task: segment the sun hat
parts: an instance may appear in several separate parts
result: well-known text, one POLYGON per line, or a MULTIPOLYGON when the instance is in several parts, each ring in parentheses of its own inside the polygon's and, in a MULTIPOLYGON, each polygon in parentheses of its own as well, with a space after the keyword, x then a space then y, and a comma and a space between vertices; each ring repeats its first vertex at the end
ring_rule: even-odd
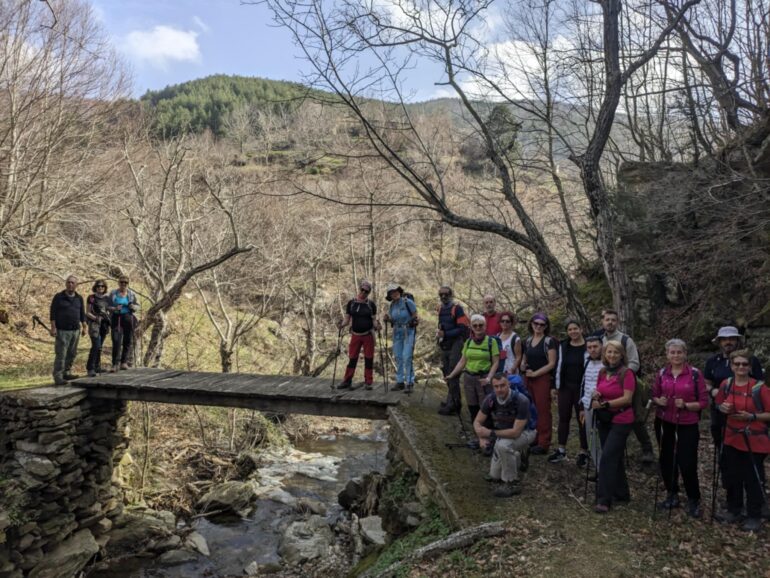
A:
POLYGON ((720 339, 725 338, 737 337, 740 341, 744 341, 744 336, 740 333, 736 327, 732 326, 724 326, 719 328, 717 335, 712 341, 713 343, 717 343, 720 339))

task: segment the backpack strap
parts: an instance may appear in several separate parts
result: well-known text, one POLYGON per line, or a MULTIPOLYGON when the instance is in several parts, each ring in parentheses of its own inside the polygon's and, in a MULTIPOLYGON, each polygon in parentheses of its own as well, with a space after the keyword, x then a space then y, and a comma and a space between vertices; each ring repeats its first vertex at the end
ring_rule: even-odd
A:
POLYGON ((765 386, 765 382, 758 381, 752 389, 752 398, 755 407, 758 413, 764 413, 765 409, 761 397, 761 389, 765 386))
POLYGON ((699 402, 700 391, 699 393, 698 380, 699 372, 697 368, 693 367, 691 369, 691 375, 694 388, 695 396, 695 400, 699 402))

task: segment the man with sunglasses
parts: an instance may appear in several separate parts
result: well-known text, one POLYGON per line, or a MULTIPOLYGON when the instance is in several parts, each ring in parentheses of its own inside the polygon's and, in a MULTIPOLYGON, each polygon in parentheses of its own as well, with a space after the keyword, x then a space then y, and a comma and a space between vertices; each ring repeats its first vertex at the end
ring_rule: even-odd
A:
POLYGON ((377 313, 376 304, 368 298, 372 288, 371 282, 364 280, 359 284, 359 291, 355 298, 347 302, 345 318, 339 324, 340 329, 351 325, 351 338, 348 351, 349 360, 343 380, 336 388, 341 389, 352 389, 352 381, 357 365, 361 349, 363 349, 365 366, 364 373, 365 389, 369 390, 373 389, 373 373, 375 344, 374 331, 380 331, 381 325, 376 317, 377 313))
MULTIPOLYGON (((457 365, 461 357, 462 349, 469 332, 470 322, 461 305, 453 301, 453 292, 450 286, 441 286, 438 293, 441 302, 438 309, 438 328, 436 335, 441 353, 442 371, 445 376, 450 375, 457 365)), ((458 375, 446 380, 448 389, 446 400, 442 403, 438 413, 442 415, 452 415, 460 412, 461 406, 460 379, 458 375)))
POLYGON ((53 297, 50 308, 50 333, 55 339, 55 359, 53 369, 53 377, 55 385, 66 385, 69 380, 77 378, 70 372, 76 356, 80 336, 86 334, 86 312, 83 297, 75 291, 79 280, 73 275, 69 275, 65 282, 65 289, 53 297))

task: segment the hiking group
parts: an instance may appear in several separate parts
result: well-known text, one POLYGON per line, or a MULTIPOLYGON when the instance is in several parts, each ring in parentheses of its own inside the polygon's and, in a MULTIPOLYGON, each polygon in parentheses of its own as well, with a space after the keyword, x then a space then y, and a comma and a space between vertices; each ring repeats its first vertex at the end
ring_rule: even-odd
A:
POLYGON ((93 284, 92 293, 86 300, 76 291, 78 280, 75 276, 68 276, 65 282, 65 289, 54 295, 50 307, 50 333, 55 339, 55 357, 53 371, 53 378, 56 385, 64 385, 77 377, 72 371, 80 337, 88 333, 91 343, 86 368, 90 378, 102 372, 101 357, 106 336, 111 333, 112 349, 110 372, 128 369, 134 332, 137 320, 134 313, 139 309, 136 295, 129 287, 129 277, 121 276, 118 280, 118 287, 108 293, 106 280, 98 280, 93 284))
MULTIPOLYGON (((511 311, 497 312, 494 295, 484 296, 484 312, 468 316, 462 305, 454 300, 451 287, 440 287, 436 335, 447 392, 438 414, 460 417, 463 397, 475 434, 467 446, 491 458, 487 479, 495 484, 494 495, 506 498, 520 493, 521 474, 528 468, 530 455, 549 455, 552 438, 552 399, 557 405, 557 446, 546 459, 554 465, 567 459, 567 442, 573 415, 578 423, 577 467, 586 468, 586 484, 596 482, 594 511, 607 514, 613 505, 630 501, 631 493, 626 472, 626 442, 632 432, 640 444, 642 464, 655 464, 655 453, 647 425, 648 414, 654 409, 653 429, 658 449, 658 465, 666 495, 655 507, 670 511, 683 505, 688 516, 702 517, 702 499, 698 469, 699 424, 703 410, 710 409, 710 429, 714 450, 711 494, 713 519, 729 523, 743 521, 742 529, 756 532, 768 513, 763 462, 770 451, 770 388, 763 383, 764 372, 758 359, 744 347, 744 338, 735 326, 720 327, 713 341, 720 351, 708 359, 702 371, 689 362, 686 342, 672 338, 665 343, 666 364, 647 381, 642 375, 639 351, 633 339, 619 330, 618 312, 605 308, 600 329, 589 333, 574 319, 565 324, 566 337, 560 341, 552 336, 549 316, 538 311, 527 322, 528 335, 524 340, 513 330, 517 319, 511 311), (715 513, 719 482, 727 490, 723 511, 715 513), (680 502, 680 477, 687 501, 680 502)), ((373 388, 375 333, 381 331, 376 306, 369 298, 372 285, 364 280, 356 297, 348 302, 340 330, 351 324, 348 367, 338 389, 350 389, 361 347, 365 358, 364 387, 373 388)), ((393 328, 393 351, 397 368, 396 389, 409 393, 414 389, 413 355, 419 316, 413 297, 396 284, 389 284, 385 295, 390 307, 382 319, 393 328)))

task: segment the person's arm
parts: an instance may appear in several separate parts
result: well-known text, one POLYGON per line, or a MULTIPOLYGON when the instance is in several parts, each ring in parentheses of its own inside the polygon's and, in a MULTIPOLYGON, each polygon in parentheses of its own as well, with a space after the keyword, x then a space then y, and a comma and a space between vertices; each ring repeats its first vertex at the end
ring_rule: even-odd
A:
POLYGON ((512 372, 515 373, 519 372, 522 359, 522 347, 521 340, 517 335, 513 349, 515 357, 514 364, 512 368, 512 372))
POLYGON ((95 300, 92 296, 87 297, 86 316, 89 320, 94 321, 98 321, 99 318, 94 309, 95 300))
POLYGON ((455 316, 453 320, 455 323, 455 327, 451 329, 444 328, 444 338, 451 338, 459 336, 465 333, 466 327, 467 326, 457 323, 457 319, 463 318, 464 314, 464 309, 459 304, 455 306, 455 316))
POLYGON ((460 359, 455 367, 452 372, 445 377, 447 379, 451 379, 461 374, 465 367, 467 362, 465 355, 462 355, 460 359))
POLYGON ((377 308, 375 303, 370 301, 371 305, 372 315, 372 320, 374 328, 377 331, 381 331, 382 327, 377 317, 377 308))
POLYGON ((484 413, 484 407, 477 414, 473 423, 474 430, 477 436, 483 438, 487 438, 491 436, 492 430, 484 426, 485 421, 489 418, 488 414, 484 413))
POLYGON ((55 317, 55 312, 58 305, 58 293, 53 298, 51 302, 50 310, 49 314, 50 328, 50 333, 52 336, 56 336, 57 331, 55 317))
POLYGON ((633 339, 630 336, 627 341, 626 347, 627 361, 627 367, 632 370, 634 374, 638 374, 640 367, 640 358, 638 350, 636 345, 633 339))
POLYGON ((699 371, 697 372, 698 378, 697 383, 694 384, 697 389, 697 400, 685 404, 685 408, 691 411, 700 411, 705 409, 708 405, 708 399, 709 399, 703 374, 699 371))
POLYGON ((556 367, 555 376, 555 389, 559 390, 561 386, 561 371, 563 363, 564 349, 563 344, 559 343, 559 351, 558 362, 556 367))
POLYGON ((78 295, 79 300, 80 304, 80 315, 81 335, 85 335, 87 332, 87 319, 86 315, 85 304, 82 296, 78 295))
POLYGON ((487 383, 491 383, 492 378, 495 374, 500 363, 500 353, 498 344, 496 339, 492 338, 491 348, 492 358, 492 363, 486 379, 482 380, 482 385, 486 385, 487 383))

